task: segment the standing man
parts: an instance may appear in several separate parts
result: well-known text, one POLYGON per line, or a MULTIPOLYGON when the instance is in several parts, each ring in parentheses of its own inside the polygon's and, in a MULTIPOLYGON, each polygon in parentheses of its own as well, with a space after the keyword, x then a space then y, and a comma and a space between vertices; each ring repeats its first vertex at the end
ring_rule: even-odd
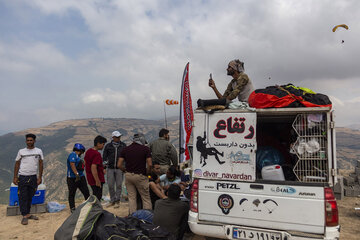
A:
POLYGON ((148 175, 150 174, 152 165, 151 154, 150 149, 144 144, 148 144, 147 143, 143 134, 142 133, 134 134, 132 144, 124 148, 120 154, 120 157, 117 165, 125 174, 125 184, 128 192, 129 204, 129 213, 131 214, 137 210, 137 190, 140 195, 142 200, 142 205, 144 209, 152 209, 149 190, 149 182, 148 175), (123 164, 125 161, 125 167, 123 164))
POLYGON ((85 151, 85 147, 79 143, 75 143, 73 148, 73 152, 68 156, 67 161, 67 179, 68 191, 69 191, 68 195, 68 199, 71 213, 75 211, 75 198, 76 190, 79 189, 83 195, 86 201, 90 195, 89 191, 84 173, 84 166, 83 161, 80 157, 85 151))
POLYGON ((223 95, 219 92, 217 88, 213 79, 211 77, 209 80, 209 85, 213 90, 218 98, 218 99, 225 98, 229 102, 237 97, 239 101, 248 102, 248 97, 254 90, 253 84, 248 76, 244 71, 244 63, 239 60, 240 59, 236 59, 229 62, 227 70, 227 75, 234 77, 228 85, 226 90, 223 95))
POLYGON ((103 151, 103 157, 104 165, 107 170, 107 182, 109 190, 110 196, 110 203, 109 207, 116 204, 115 208, 119 207, 121 195, 123 177, 123 173, 117 166, 117 164, 120 153, 125 146, 126 148, 126 144, 120 140, 122 134, 118 131, 114 131, 112 134, 112 141, 106 145, 103 151))
POLYGON ((18 185, 18 195, 19 201, 20 211, 23 217, 21 223, 21 224, 26 225, 28 224, 28 219, 38 220, 38 217, 30 214, 30 211, 32 199, 36 191, 38 185, 42 183, 43 165, 43 153, 41 149, 35 147, 36 137, 34 134, 26 134, 26 143, 27 147, 19 150, 15 162, 13 183, 18 185))
POLYGON ((169 141, 170 137, 169 134, 169 130, 163 128, 163 129, 160 130, 158 139, 150 143, 150 147, 153 160, 159 162, 160 164, 161 174, 165 174, 169 168, 171 164, 177 167, 178 163, 178 156, 177 152, 175 148, 169 141))
POLYGON ((98 199, 100 201, 102 197, 102 193, 103 185, 105 182, 104 173, 105 175, 105 170, 103 166, 103 163, 101 155, 98 151, 103 149, 105 144, 108 141, 102 136, 98 135, 94 140, 94 147, 87 150, 84 157, 85 163, 86 176, 88 184, 89 184, 92 189, 93 195, 95 195, 98 199))

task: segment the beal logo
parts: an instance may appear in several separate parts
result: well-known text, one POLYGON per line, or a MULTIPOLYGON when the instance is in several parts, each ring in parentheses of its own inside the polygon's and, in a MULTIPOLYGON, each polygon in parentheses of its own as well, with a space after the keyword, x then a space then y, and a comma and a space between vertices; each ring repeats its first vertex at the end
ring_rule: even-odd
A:
POLYGON ((219 196, 218 201, 218 205, 221 209, 223 213, 227 215, 230 211, 234 204, 233 198, 229 195, 227 194, 223 194, 219 196))
POLYGON ((272 189, 271 187, 271 191, 277 193, 293 194, 296 193, 296 189, 295 189, 291 187, 273 187, 272 189))

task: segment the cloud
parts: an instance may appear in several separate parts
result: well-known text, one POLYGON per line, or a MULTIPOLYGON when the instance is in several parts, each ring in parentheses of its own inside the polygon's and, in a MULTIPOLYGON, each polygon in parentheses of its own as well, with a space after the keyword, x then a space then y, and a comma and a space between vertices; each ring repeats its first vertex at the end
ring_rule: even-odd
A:
POLYGON ((356 97, 347 101, 349 103, 355 104, 359 104, 360 102, 360 97, 356 97))
POLYGON ((104 102, 104 98, 101 94, 97 93, 88 93, 88 95, 87 96, 83 96, 82 101, 83 99, 83 102, 87 104, 91 103, 100 102, 104 102))
POLYGON ((330 100, 332 103, 334 107, 342 107, 346 104, 344 102, 337 98, 333 96, 329 96, 330 100))
MULTIPOLYGON (((226 74, 226 65, 231 59, 239 58, 245 62, 245 69, 257 89, 272 85, 292 83, 331 96, 340 123, 345 124, 360 118, 360 114, 348 109, 358 100, 360 67, 356 66, 360 60, 360 50, 358 43, 360 28, 360 1, 285 1, 281 0, 256 2, 247 0, 222 2, 218 1, 111 1, 81 0, 75 1, 35 0, 31 1, 8 1, 0 4, 5 10, 1 16, 0 57, 0 74, 1 78, 0 101, 10 103, 12 107, 4 107, 4 116, 19 116, 23 113, 30 114, 28 110, 49 112, 52 118, 43 118, 49 121, 65 118, 104 117, 130 117, 161 118, 164 110, 163 101, 169 98, 179 100, 182 74, 186 63, 190 61, 190 87, 194 105, 198 98, 216 98, 207 83, 210 72, 213 76, 219 89, 222 93, 231 79, 226 74), (333 33, 330 29, 340 23, 347 23, 351 29, 333 33), (51 113, 51 109, 59 111, 51 113)), ((8 129, 21 128, 27 124, 2 120, 8 129)), ((168 107, 168 114, 178 114, 178 107, 168 107)))
POLYGON ((96 89, 89 92, 84 93, 82 97, 82 101, 86 104, 97 103, 101 103, 103 102, 107 104, 114 104, 121 107, 122 106, 126 106, 126 96, 120 92, 116 92, 108 88, 106 89, 96 89))

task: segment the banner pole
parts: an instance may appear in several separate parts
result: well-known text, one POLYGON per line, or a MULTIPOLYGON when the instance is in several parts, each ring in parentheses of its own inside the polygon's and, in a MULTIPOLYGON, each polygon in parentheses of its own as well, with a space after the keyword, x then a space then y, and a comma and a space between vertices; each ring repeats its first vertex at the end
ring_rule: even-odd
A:
POLYGON ((167 120, 166 113, 166 109, 165 106, 166 108, 165 104, 166 105, 164 100, 164 111, 165 125, 166 130, 167 128, 167 120))

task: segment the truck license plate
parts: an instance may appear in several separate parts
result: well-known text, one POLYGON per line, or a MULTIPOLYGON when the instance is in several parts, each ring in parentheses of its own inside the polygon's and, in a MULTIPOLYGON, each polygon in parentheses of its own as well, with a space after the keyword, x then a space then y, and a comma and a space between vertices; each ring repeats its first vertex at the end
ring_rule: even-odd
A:
POLYGON ((236 239, 240 239, 247 240, 251 239, 258 240, 282 240, 282 237, 280 233, 270 232, 253 230, 240 228, 238 227, 234 227, 233 230, 233 238, 236 239))

